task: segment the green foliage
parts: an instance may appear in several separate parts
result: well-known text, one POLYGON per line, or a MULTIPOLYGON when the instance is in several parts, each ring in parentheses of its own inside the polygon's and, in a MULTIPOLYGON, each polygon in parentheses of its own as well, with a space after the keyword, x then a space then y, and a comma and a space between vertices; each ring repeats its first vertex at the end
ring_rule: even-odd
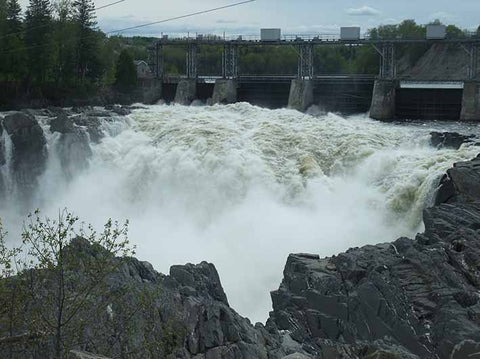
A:
POLYGON ((133 59, 128 50, 123 50, 120 54, 117 61, 116 68, 116 79, 115 84, 118 89, 123 92, 131 92, 135 88, 137 81, 137 73, 135 64, 133 59))
POLYGON ((47 81, 48 77, 51 73, 52 67, 52 63, 53 43, 51 34, 53 30, 52 7, 49 0, 30 0, 26 13, 25 24, 26 29, 25 38, 25 43, 27 47, 29 76, 35 83, 43 83, 47 81))
MULTIPOLYGON (((23 241, 22 249, 9 250, 0 240, 0 263, 6 270, 7 277, 0 281, 7 289, 0 293, 1 301, 7 300, 14 294, 16 298, 15 307, 26 307, 23 321, 12 320, 17 331, 23 326, 29 337, 36 336, 50 339, 53 343, 55 358, 61 358, 82 341, 82 334, 86 327, 95 322, 100 314, 106 312, 106 308, 113 300, 108 289, 108 277, 118 269, 120 262, 117 257, 126 257, 134 253, 127 240, 128 222, 121 226, 117 222, 107 221, 102 232, 96 233, 90 225, 86 229, 78 222, 78 218, 65 210, 58 215, 58 220, 41 219, 38 212, 29 216, 22 235, 23 241), (16 260, 16 276, 12 277, 13 272, 7 266, 13 255, 16 260)), ((8 335, 14 335, 12 330, 8 335)))

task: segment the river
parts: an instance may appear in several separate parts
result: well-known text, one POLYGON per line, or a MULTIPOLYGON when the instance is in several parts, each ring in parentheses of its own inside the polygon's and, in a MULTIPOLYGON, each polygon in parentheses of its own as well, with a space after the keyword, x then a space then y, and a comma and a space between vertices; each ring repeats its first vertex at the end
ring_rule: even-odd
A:
MULTIPOLYGON (((460 150, 436 149, 430 146, 430 132, 452 130, 467 134, 479 131, 472 125, 436 122, 384 123, 371 120, 365 115, 343 117, 333 114, 323 114, 313 108, 306 114, 287 109, 269 110, 243 103, 208 107, 200 106, 157 105, 135 110, 130 116, 102 122, 105 136, 99 144, 90 143, 93 153, 87 168, 79 169, 70 179, 62 172, 56 148, 60 134, 50 134, 47 119, 40 119, 48 141, 48 163, 30 210, 40 208, 45 215, 56 216, 61 208, 67 207, 84 221, 98 228, 109 218, 130 221, 130 240, 137 245, 137 257, 152 263, 157 270, 166 273, 171 265, 207 261, 215 263, 232 308, 253 321, 264 321, 271 309, 269 291, 278 288, 288 253, 306 252, 330 256, 352 247, 391 241, 401 236, 413 236, 422 229, 421 211, 432 202, 437 181, 453 163, 475 157, 479 151, 475 146, 463 145, 460 150)), ((11 238, 18 235, 25 212, 12 190, 0 207, 0 214, 11 238)), ((2 175, 8 183, 8 165, 1 168, 2 175)), ((76 160, 72 153, 72 168, 76 160)))

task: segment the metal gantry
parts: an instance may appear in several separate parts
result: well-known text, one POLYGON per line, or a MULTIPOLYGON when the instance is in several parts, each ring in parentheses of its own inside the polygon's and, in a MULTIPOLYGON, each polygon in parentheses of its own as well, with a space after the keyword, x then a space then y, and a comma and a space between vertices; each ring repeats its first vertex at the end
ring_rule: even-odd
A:
POLYGON ((395 45, 392 43, 383 43, 378 45, 372 43, 372 45, 379 54, 380 56, 380 68, 379 77, 382 79, 394 79, 396 76, 396 62, 395 45))
POLYGON ((394 39, 390 40, 374 39, 363 39, 347 41, 343 40, 324 40, 317 38, 306 40, 299 38, 291 41, 287 40, 270 41, 242 40, 241 37, 235 40, 226 40, 217 38, 211 39, 197 37, 196 39, 170 39, 166 38, 159 40, 153 48, 152 61, 152 70, 157 78, 161 78, 165 75, 163 46, 185 46, 187 50, 186 59, 186 71, 185 75, 189 78, 198 78, 198 59, 197 52, 199 47, 203 45, 214 45, 223 47, 222 64, 222 78, 240 78, 239 61, 239 47, 272 46, 290 46, 296 49, 298 57, 298 68, 296 76, 300 79, 310 79, 315 78, 314 67, 314 52, 315 46, 373 46, 380 56, 379 78, 393 80, 397 78, 396 67, 396 45, 417 44, 457 44, 463 47, 469 58, 467 78, 471 80, 478 78, 479 72, 480 38, 457 39, 425 40, 394 39))
POLYGON ((298 54, 299 57, 298 62, 298 75, 297 75, 299 79, 312 79, 314 76, 314 48, 313 44, 302 44, 297 46, 298 54))
POLYGON ((186 57, 186 72, 187 78, 192 79, 197 78, 197 60, 198 48, 197 44, 193 43, 189 43, 188 46, 186 57))
POLYGON ((230 79, 234 79, 238 77, 238 71, 239 49, 237 45, 233 44, 225 44, 224 47, 222 62, 222 74, 223 78, 230 79))
POLYGON ((472 43, 468 44, 463 44, 461 45, 464 50, 467 54, 468 55, 467 74, 467 78, 468 80, 472 80, 476 78, 478 74, 478 70, 479 52, 480 52, 478 43, 472 43))

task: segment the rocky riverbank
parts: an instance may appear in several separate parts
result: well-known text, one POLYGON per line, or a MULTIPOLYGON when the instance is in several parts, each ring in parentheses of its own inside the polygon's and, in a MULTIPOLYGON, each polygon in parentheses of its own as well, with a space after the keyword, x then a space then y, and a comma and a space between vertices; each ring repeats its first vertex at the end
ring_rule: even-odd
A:
MULTIPOLYGON (((173 266, 167 276, 156 272, 151 265, 133 258, 119 260, 118 270, 108 278, 108 291, 100 298, 89 298, 92 308, 110 298, 116 298, 93 318, 86 316, 74 339, 80 342, 71 356, 81 358, 98 358, 89 352, 115 358, 241 359, 251 358, 274 359, 336 358, 361 359, 470 358, 480 352, 480 157, 468 162, 456 164, 441 180, 436 197, 435 206, 424 211, 425 232, 412 239, 404 238, 378 245, 355 248, 331 258, 321 258, 314 254, 293 254, 288 258, 281 287, 272 293, 273 310, 267 323, 254 325, 231 309, 214 265, 207 263, 173 266)), ((1 122, 0 131, 6 131, 15 149, 12 161, 18 181, 22 180, 27 190, 45 165, 45 134, 35 117, 48 117, 49 132, 60 134, 62 155, 79 157, 74 161, 63 161, 62 166, 66 176, 86 164, 91 152, 86 140, 101 141, 103 135, 100 126, 102 120, 129 114, 130 108, 112 107, 106 109, 80 108, 67 110, 54 108, 32 112, 28 111, 7 114, 1 122), (35 173, 27 176, 25 168, 34 165, 35 173)), ((6 335, 4 326, 0 326, 0 357, 7 357, 13 352, 15 358, 51 358, 53 351, 51 337, 42 333, 30 333, 21 325, 6 335)), ((457 134, 432 134, 432 145, 457 148, 461 143, 475 139, 457 134)), ((98 256, 101 250, 88 246, 80 237, 71 243, 71 249, 81 257, 98 256)), ((6 154, 0 151, 0 163, 6 154)), ((0 312, 0 317, 9 314, 0 312)))

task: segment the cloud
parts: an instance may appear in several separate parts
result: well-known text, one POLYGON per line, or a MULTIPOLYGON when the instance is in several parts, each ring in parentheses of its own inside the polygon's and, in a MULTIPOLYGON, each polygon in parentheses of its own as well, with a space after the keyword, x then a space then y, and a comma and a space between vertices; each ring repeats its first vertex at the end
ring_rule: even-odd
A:
POLYGON ((454 21, 456 20, 456 16, 450 13, 442 11, 438 11, 430 15, 429 18, 430 20, 434 20, 438 19, 442 21, 454 21))
POLYGON ((359 8, 350 8, 346 10, 347 14, 351 16, 376 16, 380 15, 380 11, 371 7, 367 6, 363 6, 359 8))

